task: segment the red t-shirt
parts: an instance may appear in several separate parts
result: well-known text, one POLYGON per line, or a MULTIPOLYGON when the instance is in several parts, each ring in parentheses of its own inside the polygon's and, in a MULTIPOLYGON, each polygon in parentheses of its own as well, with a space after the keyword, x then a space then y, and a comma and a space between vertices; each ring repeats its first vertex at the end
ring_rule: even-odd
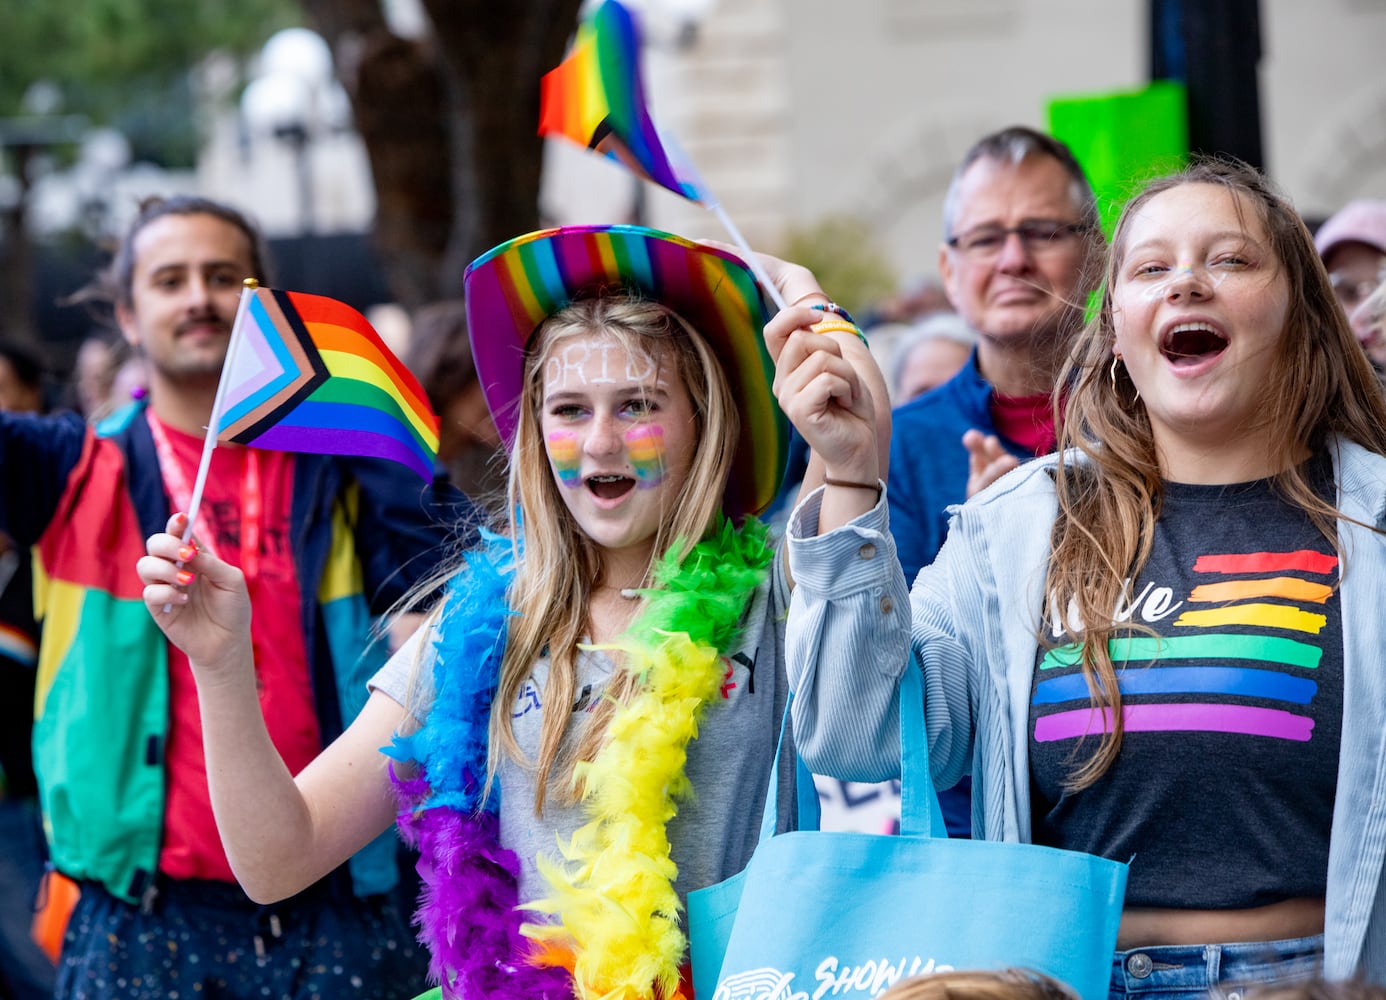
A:
POLYGON ((1042 455, 1054 451, 1057 442, 1050 393, 1019 396, 1006 396, 994 392, 991 398, 991 410, 996 429, 1004 437, 1024 447, 1034 455, 1042 455))
MULTIPOLYGON (((260 703, 272 741, 292 773, 298 773, 322 749, 302 630, 300 595, 289 530, 294 461, 292 454, 222 445, 213 451, 195 532, 205 549, 208 539, 219 557, 245 570, 253 611, 251 630, 260 703), (248 529, 252 541, 258 521, 258 555, 242 551, 242 530, 248 529), (254 508, 257 492, 261 516, 245 517, 246 507, 254 508)), ((166 752, 167 795, 159 870, 171 877, 235 881, 216 828, 211 808, 196 687, 186 655, 169 644, 170 722, 166 752)), ((183 510, 187 501, 176 496, 194 483, 203 448, 203 439, 160 425, 184 478, 164 472, 172 508, 183 510)))

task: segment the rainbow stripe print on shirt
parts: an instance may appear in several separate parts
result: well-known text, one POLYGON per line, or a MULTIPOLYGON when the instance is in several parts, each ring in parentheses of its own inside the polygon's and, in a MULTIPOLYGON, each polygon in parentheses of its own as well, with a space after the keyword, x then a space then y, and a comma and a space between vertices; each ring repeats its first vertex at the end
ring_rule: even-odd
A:
MULTIPOLYGON (((1310 740, 1315 721, 1304 713, 1320 687, 1315 676, 1324 652, 1318 638, 1328 620, 1322 609, 1332 595, 1339 560, 1333 555, 1309 550, 1199 556, 1192 570, 1201 580, 1190 590, 1176 619, 1162 624, 1160 637, 1138 635, 1112 640, 1109 645, 1123 701, 1122 716, 1125 732, 1217 732, 1302 742, 1310 740)), ((1045 672, 1076 666, 1079 646, 1069 645, 1046 651, 1033 698, 1036 707, 1081 701, 1081 706, 1036 717, 1034 739, 1041 743, 1098 734, 1112 727, 1111 709, 1099 713, 1090 706, 1087 685, 1081 671, 1046 677, 1045 672)))

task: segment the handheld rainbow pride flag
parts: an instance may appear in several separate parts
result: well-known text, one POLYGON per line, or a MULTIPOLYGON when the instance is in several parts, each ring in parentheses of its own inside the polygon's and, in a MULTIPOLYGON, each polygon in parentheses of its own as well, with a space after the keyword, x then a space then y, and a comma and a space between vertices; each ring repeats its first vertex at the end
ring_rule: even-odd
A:
POLYGON ((616 0, 607 0, 579 27, 573 48, 565 60, 542 78, 539 135, 557 134, 615 159, 633 172, 695 202, 708 203, 710 195, 693 168, 671 142, 667 149, 647 110, 640 68, 640 35, 630 12, 616 0))
POLYGON ((646 106, 639 61, 641 39, 632 15, 618 0, 605 0, 578 30, 572 50, 564 61, 542 78, 539 135, 557 134, 608 156, 638 175, 701 205, 716 215, 743 253, 745 261, 778 309, 787 305, 743 236, 671 136, 663 136, 655 127, 646 106))
POLYGON ((212 418, 217 440, 275 450, 384 458, 400 462, 431 481, 438 444, 439 422, 417 380, 391 353, 363 315, 345 304, 327 297, 247 286, 242 297, 212 418))
POLYGON ((192 538, 213 451, 220 440, 273 450, 392 459, 413 469, 427 482, 432 480, 440 426, 418 381, 390 352, 366 318, 345 303, 322 296, 260 288, 254 279, 245 280, 190 502, 183 542, 192 538))

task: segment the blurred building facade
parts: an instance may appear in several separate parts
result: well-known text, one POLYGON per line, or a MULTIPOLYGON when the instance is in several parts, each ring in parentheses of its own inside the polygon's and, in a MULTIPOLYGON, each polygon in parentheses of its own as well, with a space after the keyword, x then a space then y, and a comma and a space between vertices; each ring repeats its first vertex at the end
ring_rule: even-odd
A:
MULTIPOLYGON (((718 198, 753 245, 775 248, 789 228, 832 215, 867 221, 902 275, 926 275, 935 270, 943 197, 954 165, 969 145, 984 133, 1014 122, 1044 128, 1046 103, 1050 98, 1137 88, 1149 81, 1150 45, 1147 0, 752 0, 722 1, 704 17, 691 43, 680 49, 652 48, 647 61, 650 100, 660 124, 678 136, 718 198)), ((1386 3, 1381 0, 1260 0, 1261 62, 1259 77, 1266 168, 1308 219, 1322 219, 1353 197, 1386 197, 1386 3)), ((547 215, 559 222, 611 221, 610 202, 629 180, 588 154, 564 149, 546 194, 547 215), (595 188, 605 203, 584 201, 595 188)), ((715 217, 653 187, 645 195, 645 219, 653 225, 698 236, 726 238, 715 217)))
MULTIPOLYGON (((903 278, 925 277, 935 270, 943 193, 959 156, 979 135, 1011 123, 1043 127, 1050 98, 1137 88, 1147 83, 1150 60, 1148 0, 652 0, 628 0, 647 20, 645 74, 649 103, 660 126, 678 138, 725 209, 753 245, 777 251, 789 231, 834 216, 864 221, 903 278)), ((107 149, 77 182, 56 173, 36 186, 31 217, 37 231, 60 228, 101 200, 103 229, 119 231, 141 194, 194 190, 249 210, 271 237, 301 238, 308 219, 316 236, 359 234, 370 228, 375 207, 367 157, 333 93, 325 96, 327 111, 306 122, 307 140, 296 145, 253 130, 233 98, 240 81, 233 64, 212 59, 199 71, 199 86, 216 113, 207 122, 208 140, 196 170, 174 174, 122 163, 107 149)), ((1267 169, 1308 219, 1321 219, 1353 197, 1386 197, 1386 0, 1260 0, 1262 125, 1267 169)), ((715 216, 580 149, 557 140, 549 143, 540 209, 545 224, 636 221, 698 237, 728 238, 715 216)))

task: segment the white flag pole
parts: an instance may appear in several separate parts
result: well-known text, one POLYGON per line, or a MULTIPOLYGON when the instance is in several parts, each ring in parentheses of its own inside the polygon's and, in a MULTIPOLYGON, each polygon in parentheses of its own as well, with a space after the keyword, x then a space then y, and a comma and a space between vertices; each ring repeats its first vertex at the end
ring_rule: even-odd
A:
POLYGON ((673 136, 663 132, 656 127, 656 132, 672 165, 676 164, 676 173, 689 180, 699 195, 698 201, 718 218, 744 256, 746 263, 778 310, 786 309, 786 304, 782 295, 760 263, 757 256, 705 182, 686 152, 673 136))
MULTIPOLYGON (((213 452, 217 444, 220 420, 225 394, 229 384, 228 373, 235 370, 233 362, 243 338, 241 334, 241 325, 250 300, 258 286, 258 280, 248 277, 244 282, 230 336, 227 351, 204 438, 204 445, 188 510, 186 527, 181 540, 185 546, 191 540, 197 515, 201 502, 213 452)), ((173 606, 167 603, 162 610, 168 614, 173 606)), ((180 568, 185 564, 181 558, 176 564, 180 568)))
POLYGON ((744 251, 746 262, 773 302, 778 310, 785 310, 786 304, 779 290, 772 282, 746 241, 729 216, 718 202, 714 201, 707 206, 717 217, 731 235, 735 243, 744 251))
POLYGON ((187 515, 188 523, 182 540, 186 543, 191 537, 196 516, 199 509, 209 468, 212 453, 217 444, 221 412, 229 382, 227 374, 234 369, 235 356, 243 338, 240 332, 243 319, 251 297, 258 286, 258 281, 252 277, 244 281, 236 315, 230 336, 227 354, 215 396, 204 441, 204 447, 187 515))

